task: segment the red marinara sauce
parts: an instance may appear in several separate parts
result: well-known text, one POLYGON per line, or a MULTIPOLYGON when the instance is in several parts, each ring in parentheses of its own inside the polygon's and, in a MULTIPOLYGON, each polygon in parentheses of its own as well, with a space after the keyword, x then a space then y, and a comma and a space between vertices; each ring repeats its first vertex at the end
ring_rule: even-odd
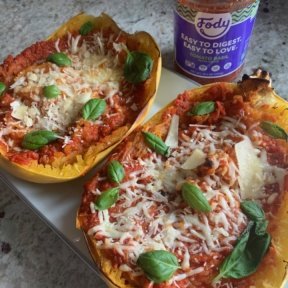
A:
POLYGON ((228 0, 219 0, 215 1, 211 0, 177 0, 174 15, 174 33, 175 65, 176 69, 190 78, 202 84, 221 81, 228 82, 236 78, 242 70, 249 42, 252 32, 260 0, 240 0, 236 1, 228 0))

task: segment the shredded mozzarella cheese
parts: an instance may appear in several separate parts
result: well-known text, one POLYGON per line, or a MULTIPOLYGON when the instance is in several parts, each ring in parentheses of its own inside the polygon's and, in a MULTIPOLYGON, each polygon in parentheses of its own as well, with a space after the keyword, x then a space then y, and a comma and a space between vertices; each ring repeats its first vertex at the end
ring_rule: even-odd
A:
MULTIPOLYGON (((68 67, 60 67, 51 63, 40 64, 31 70, 19 76, 10 87, 14 92, 14 100, 11 104, 12 117, 20 121, 21 128, 27 131, 39 129, 56 131, 60 135, 64 135, 69 126, 82 116, 80 113, 83 105, 91 99, 101 97, 110 102, 111 107, 114 105, 113 96, 120 92, 120 83, 123 79, 123 69, 118 61, 114 61, 117 57, 111 51, 106 49, 106 45, 110 40, 118 54, 127 47, 123 44, 113 43, 112 38, 107 39, 100 33, 95 33, 92 40, 81 41, 81 34, 75 37, 69 36, 68 42, 69 46, 67 52, 68 57, 72 60, 72 65, 68 67), (56 98, 50 99, 45 98, 42 91, 44 86, 55 85, 60 89, 60 94, 56 98), (29 93, 30 100, 26 102, 24 95, 29 93)), ((59 53, 59 38, 55 43, 55 48, 59 53)), ((67 140, 64 145, 68 143, 67 140)))
MULTIPOLYGON (((176 255, 180 261, 181 270, 168 281, 177 287, 177 282, 192 277, 209 269, 208 261, 203 265, 199 267, 192 261, 194 255, 205 255, 208 259, 212 253, 216 253, 213 259, 218 257, 217 253, 233 249, 233 246, 247 224, 248 220, 239 207, 242 199, 264 197, 260 191, 268 183, 282 183, 286 173, 283 169, 269 165, 267 161, 267 156, 264 149, 256 149, 250 139, 245 135, 246 127, 239 119, 227 117, 216 126, 211 126, 192 124, 193 129, 191 133, 178 138, 179 124, 177 118, 173 118, 168 136, 168 143, 174 143, 167 158, 150 151, 149 156, 141 157, 136 160, 128 159, 124 166, 138 167, 133 172, 129 173, 129 178, 119 185, 121 192, 118 200, 122 208, 118 213, 108 210, 97 212, 100 223, 89 230, 88 235, 105 236, 105 241, 97 244, 99 249, 112 249, 125 258, 125 266, 121 265, 120 271, 129 271, 139 276, 135 263, 141 253, 153 250, 167 250, 176 255), (183 200, 181 194, 181 186, 186 181, 191 181, 200 186, 212 209, 210 213, 198 213, 189 207, 183 205, 183 200), (249 172, 253 176, 247 178, 247 165, 260 168, 249 172), (247 189, 253 184, 256 189, 247 189), (177 129, 177 145, 175 139, 177 129), (255 180, 255 174, 260 180, 255 180), (233 159, 236 153, 237 159, 233 159), (256 181, 254 185, 251 180, 256 181)), ((266 197, 267 203, 273 203, 277 197, 275 193, 266 197)))

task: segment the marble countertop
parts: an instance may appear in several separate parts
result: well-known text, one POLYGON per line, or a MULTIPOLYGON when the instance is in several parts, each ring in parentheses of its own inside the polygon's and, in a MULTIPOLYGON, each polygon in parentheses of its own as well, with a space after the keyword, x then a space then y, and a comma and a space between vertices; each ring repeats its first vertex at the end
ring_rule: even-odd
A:
MULTIPOLYGON (((0 179, 0 288, 9 288, 68 287, 95 287, 97 277, 53 232, 10 191, 5 186, 0 179)), ((65 20, 82 11, 97 15, 103 11, 113 17, 120 26, 129 32, 140 30, 145 30, 152 34, 159 44, 163 57, 163 66, 173 70, 173 16, 172 12, 174 1, 170 0, 128 0, 124 1, 110 0, 95 1, 77 0, 66 1, 62 0, 53 1, 37 0, 18 1, 10 0, 0 0, 0 9, 2 13, 0 20, 0 61, 8 54, 16 54, 32 43, 47 36, 65 20)), ((262 0, 260 6, 254 31, 243 73, 250 73, 253 68, 260 67, 272 73, 274 87, 279 95, 288 98, 287 85, 288 64, 287 60, 288 50, 288 28, 287 24, 288 4, 287 0, 262 0)), ((99 283, 96 287, 106 287, 99 283)))

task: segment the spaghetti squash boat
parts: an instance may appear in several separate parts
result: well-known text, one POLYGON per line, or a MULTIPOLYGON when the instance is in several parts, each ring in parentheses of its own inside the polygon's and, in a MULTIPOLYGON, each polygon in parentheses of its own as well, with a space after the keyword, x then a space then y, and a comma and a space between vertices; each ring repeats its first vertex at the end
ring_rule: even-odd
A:
POLYGON ((161 57, 159 49, 153 38, 146 31, 129 34, 121 30, 109 16, 102 14, 98 17, 83 14, 79 14, 63 25, 46 40, 34 44, 15 57, 9 55, 0 67, 0 166, 11 173, 28 181, 45 183, 66 181, 81 176, 101 160, 127 135, 143 120, 152 104, 159 82, 161 66, 161 57))
POLYGON ((240 84, 218 83, 184 92, 143 126, 125 139, 110 156, 101 170, 86 184, 77 218, 77 225, 83 230, 92 256, 111 287, 135 287, 164 288, 173 287, 206 288, 211 287, 224 288, 280 288, 285 281, 288 256, 287 234, 288 228, 288 184, 287 180, 288 156, 287 132, 288 128, 288 103, 279 97, 268 87, 269 81, 256 79, 244 79, 240 84))

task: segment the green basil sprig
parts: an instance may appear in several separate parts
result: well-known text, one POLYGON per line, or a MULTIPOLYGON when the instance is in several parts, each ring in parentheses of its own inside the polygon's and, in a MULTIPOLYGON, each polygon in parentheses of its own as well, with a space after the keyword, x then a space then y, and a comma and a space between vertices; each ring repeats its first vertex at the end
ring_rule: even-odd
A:
POLYGON ((254 273, 257 269, 268 249, 271 241, 271 236, 267 233, 261 235, 257 235, 255 231, 255 222, 250 222, 247 228, 241 236, 232 252, 222 263, 220 267, 220 273, 213 281, 217 281, 222 278, 229 278, 240 279, 248 276, 254 273))
POLYGON ((112 160, 108 165, 107 169, 108 177, 109 181, 119 184, 123 179, 125 176, 125 171, 123 167, 119 161, 115 160, 112 160))
POLYGON ((60 92, 59 88, 55 85, 48 85, 50 86, 45 86, 43 89, 44 96, 49 99, 56 98, 60 93, 60 92))
POLYGON ((259 204, 254 201, 250 200, 243 200, 245 201, 241 202, 240 207, 243 213, 251 220, 255 222, 255 233, 258 235, 264 235, 266 231, 268 225, 268 221, 266 219, 265 214, 263 210, 260 206, 259 204))
POLYGON ((268 220, 264 219, 266 220, 257 221, 255 224, 255 233, 260 236, 265 234, 267 230, 268 224, 268 220))
POLYGON ((0 82, 0 95, 1 97, 6 89, 6 85, 2 82, 0 82))
POLYGON ((34 131, 29 133, 25 135, 22 141, 22 147, 29 150, 35 150, 39 149, 44 146, 51 142, 55 141, 58 137, 58 135, 51 131, 47 130, 37 130, 39 131, 34 131))
POLYGON ((169 152, 169 147, 163 142, 161 138, 160 138, 154 134, 149 132, 142 131, 146 143, 151 149, 160 154, 164 156, 168 156, 169 152))
POLYGON ((276 124, 272 122, 268 121, 263 121, 260 123, 260 127, 268 134, 274 138, 279 139, 283 139, 287 141, 288 139, 288 135, 286 131, 283 128, 276 124))
POLYGON ((211 211, 211 207, 208 201, 205 197, 203 193, 196 185, 186 182, 182 185, 181 189, 181 193, 183 198, 188 205, 195 210, 200 212, 204 212, 206 213, 211 211))
POLYGON ((48 61, 54 63, 59 66, 61 67, 64 66, 71 66, 72 62, 71 60, 65 53, 61 52, 55 52, 57 53, 50 54, 47 58, 48 61))
POLYGON ((83 106, 82 111, 82 117, 86 120, 96 120, 99 116, 103 114, 106 108, 106 104, 105 100, 101 99, 91 99, 83 106))
POLYGON ((82 36, 85 36, 86 35, 92 31, 93 27, 94 26, 92 22, 89 21, 85 23, 80 27, 79 32, 82 36))
POLYGON ((243 200, 245 201, 241 202, 240 207, 244 214, 251 220, 255 221, 260 221, 265 220, 265 214, 263 210, 260 206, 259 204, 254 201, 250 200, 243 200))
MULTIPOLYGON (((249 238, 251 227, 252 229, 253 223, 254 222, 250 222, 247 227, 245 231, 242 234, 232 252, 222 263, 220 267, 218 276, 214 279, 215 282, 221 279, 222 278, 235 278, 234 272, 234 268, 235 270, 239 266, 240 260, 241 255, 243 255, 245 249, 249 238)), ((237 280, 239 278, 237 277, 236 277, 237 280)))
POLYGON ((111 188, 101 193, 99 197, 96 200, 94 204, 95 205, 95 209, 100 210, 105 210, 112 206, 117 200, 119 196, 119 188, 117 187, 113 187, 115 188, 111 188))
MULTIPOLYGON (((95 209, 100 210, 105 210, 111 207, 118 200, 120 188, 118 187, 111 188, 101 193, 101 194, 96 200, 94 204, 95 205, 95 209)), ((119 184, 124 179, 125 175, 125 171, 121 163, 116 160, 112 160, 108 165, 107 169, 108 177, 109 181, 119 184)))
POLYGON ((209 114, 215 111, 215 102, 213 101, 205 101, 207 102, 202 102, 195 105, 189 113, 191 115, 201 116, 204 115, 209 114))
POLYGON ((124 67, 124 76, 127 82, 134 84, 137 84, 144 81, 149 78, 150 75, 152 70, 153 64, 153 60, 148 54, 141 52, 136 52, 138 51, 129 52, 128 50, 128 52, 124 67))
POLYGON ((156 250, 152 251, 140 254, 140 255, 137 261, 137 265, 142 269, 147 277, 155 283, 160 283, 170 279, 173 275, 176 270, 180 268, 178 262, 177 257, 173 254, 167 251, 163 250, 156 250))

